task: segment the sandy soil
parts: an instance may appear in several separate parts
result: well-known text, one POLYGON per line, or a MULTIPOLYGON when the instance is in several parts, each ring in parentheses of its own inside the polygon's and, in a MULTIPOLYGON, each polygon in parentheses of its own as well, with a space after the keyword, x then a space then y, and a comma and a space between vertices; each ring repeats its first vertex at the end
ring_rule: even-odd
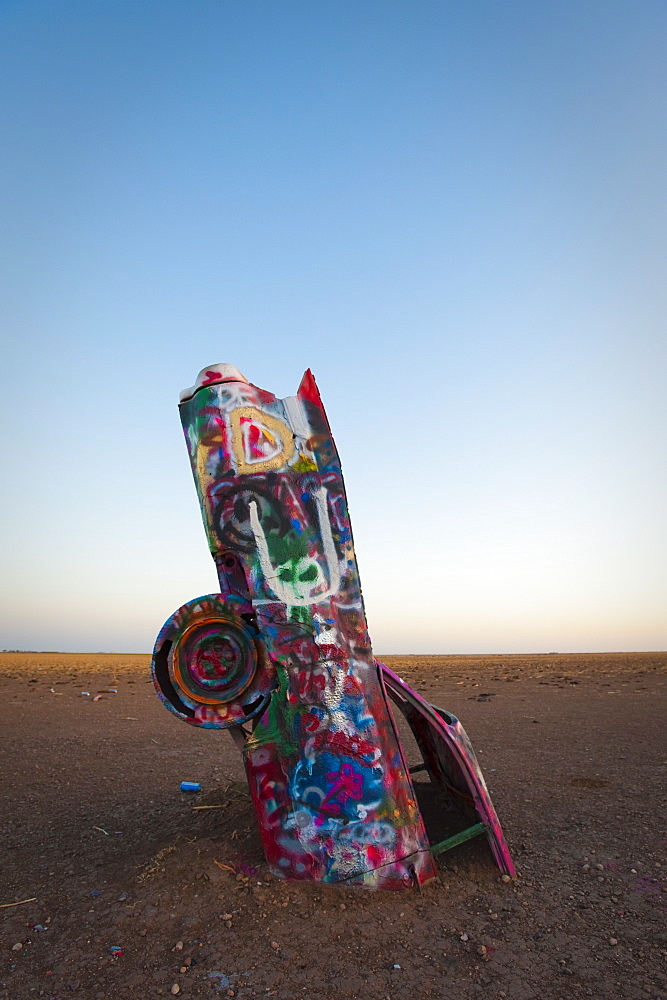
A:
POLYGON ((161 996, 347 1000, 508 997, 512 1000, 562 1000, 573 997, 667 997, 667 835, 664 822, 665 778, 666 653, 479 657, 386 657, 387 662, 433 702, 458 715, 473 740, 519 870, 517 882, 503 883, 484 842, 475 840, 443 856, 438 880, 420 892, 389 893, 280 883, 268 877, 238 754, 227 733, 199 731, 178 722, 159 704, 148 675, 148 656, 0 654, 0 719, 4 735, 0 998, 140 998, 161 996), (198 797, 179 792, 182 779, 202 782, 198 797))

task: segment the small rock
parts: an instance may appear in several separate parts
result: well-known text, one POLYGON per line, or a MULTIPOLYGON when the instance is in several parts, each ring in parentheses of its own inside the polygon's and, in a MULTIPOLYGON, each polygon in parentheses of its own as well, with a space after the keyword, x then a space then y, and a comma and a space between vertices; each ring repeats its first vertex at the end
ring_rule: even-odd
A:
POLYGON ((582 865, 582 871, 587 872, 590 870, 590 864, 586 863, 582 865))
POLYGON ((172 995, 178 995, 180 992, 180 986, 178 983, 174 983, 171 988, 171 991, 170 991, 172 995))
POLYGON ((18 942, 13 945, 11 950, 14 952, 18 952, 23 949, 23 944, 20 942, 18 942))
POLYGON ((184 960, 184 966, 188 968, 192 966, 193 961, 191 957, 189 957, 184 960))
POLYGON ((394 963, 392 967, 396 970, 401 970, 402 967, 398 963, 394 963))
POLYGON ((469 939, 467 933, 464 933, 460 935, 460 940, 463 942, 467 942, 469 939))
POLYGON ((175 951, 182 951, 184 947, 184 944, 182 940, 179 940, 175 945, 173 949, 175 951))
POLYGON ((477 955, 478 953, 481 957, 482 956, 486 955, 487 951, 487 950, 486 946, 482 945, 480 945, 477 949, 477 955))
POLYGON ((277 942, 273 941, 272 943, 271 941, 271 947, 276 950, 277 950, 281 947, 280 946, 277 942))
POLYGON ((509 883, 511 880, 510 876, 506 874, 503 874, 500 880, 504 883, 509 883))
POLYGON ((346 905, 343 903, 340 904, 340 909, 344 911, 345 909, 346 911, 346 905))
POLYGON ((605 864, 599 863, 595 865, 595 868, 599 871, 604 871, 604 865, 605 864))
POLYGON ((220 919, 224 921, 230 921, 232 920, 233 914, 229 913, 225 913, 227 914, 221 914, 219 918, 220 919))
POLYGON ((618 940, 614 937, 610 937, 608 942, 610 946, 615 946, 618 944, 618 940))
POLYGON ((147 930, 148 929, 144 928, 139 931, 139 935, 143 937, 145 937, 147 934, 147 930))
POLYGON ((181 974, 183 974, 187 972, 187 966, 183 965, 184 966, 181 966, 179 970, 181 974))

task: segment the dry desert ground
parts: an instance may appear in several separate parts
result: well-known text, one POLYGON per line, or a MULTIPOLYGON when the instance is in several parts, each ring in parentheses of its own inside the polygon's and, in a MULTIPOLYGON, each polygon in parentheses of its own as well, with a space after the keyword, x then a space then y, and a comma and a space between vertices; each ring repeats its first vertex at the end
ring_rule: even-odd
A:
POLYGON ((665 828, 666 653, 386 657, 386 662, 431 701, 459 716, 473 741, 518 868, 517 881, 503 882, 484 841, 474 840, 441 857, 439 879, 422 890, 394 893, 277 882, 267 872, 238 752, 227 733, 186 727, 164 710, 153 690, 147 656, 0 653, 1 717, 3 730, 0 997, 15 1000, 41 997, 140 1000, 162 996, 292 1000, 417 1000, 424 998, 535 1000, 667 997, 667 834, 665 828), (182 779, 202 782, 196 798, 178 790, 182 779))

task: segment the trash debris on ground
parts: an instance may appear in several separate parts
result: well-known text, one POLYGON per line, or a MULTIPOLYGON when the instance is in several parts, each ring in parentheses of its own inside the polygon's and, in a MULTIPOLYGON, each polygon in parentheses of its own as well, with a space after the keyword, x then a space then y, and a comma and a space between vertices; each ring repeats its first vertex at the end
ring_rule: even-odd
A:
POLYGON ((0 903, 0 908, 6 908, 15 906, 20 905, 31 902, 35 902, 37 899, 37 897, 32 897, 27 899, 1 904, 0 903))
POLYGON ((221 991, 223 989, 231 987, 233 985, 232 980, 238 979, 238 974, 232 974, 228 975, 224 973, 216 971, 212 971, 208 973, 208 978, 214 981, 212 984, 217 991, 221 991))

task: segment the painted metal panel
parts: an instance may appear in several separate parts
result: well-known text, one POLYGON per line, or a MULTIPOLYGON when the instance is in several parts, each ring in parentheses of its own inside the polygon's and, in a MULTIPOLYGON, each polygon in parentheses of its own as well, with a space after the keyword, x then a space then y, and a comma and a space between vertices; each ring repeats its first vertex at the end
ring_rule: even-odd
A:
POLYGON ((180 412, 210 549, 218 570, 220 593, 192 601, 168 620, 156 643, 153 670, 158 692, 169 709, 191 724, 213 728, 238 727, 252 719, 252 732, 243 731, 242 753, 269 864, 274 873, 285 878, 357 883, 384 888, 401 888, 430 881, 436 869, 407 767, 374 660, 369 638, 340 463, 314 377, 306 371, 296 396, 284 400, 254 386, 229 365, 202 370, 194 387, 182 394, 180 412))
POLYGON ((498 867, 512 878, 516 876, 515 868, 498 818, 473 747, 460 721, 453 714, 429 704, 397 674, 385 665, 376 660, 389 695, 407 719, 419 747, 431 781, 444 789, 471 823, 482 822, 498 867))

